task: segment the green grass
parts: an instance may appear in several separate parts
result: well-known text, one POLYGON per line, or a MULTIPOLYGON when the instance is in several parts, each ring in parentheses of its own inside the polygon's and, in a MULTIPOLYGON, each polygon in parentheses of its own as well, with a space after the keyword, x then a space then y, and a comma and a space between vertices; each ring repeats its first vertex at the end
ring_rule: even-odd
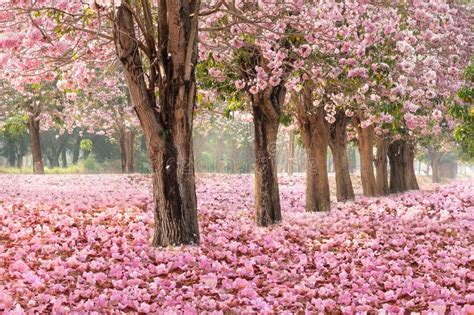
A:
MULTIPOLYGON (((120 166, 119 161, 105 161, 101 163, 97 162, 93 154, 91 154, 85 159, 81 160, 76 164, 69 165, 67 168, 63 168, 59 167, 53 168, 45 167, 45 174, 81 174, 112 173, 120 173, 121 169, 120 166)), ((9 174, 32 174, 33 172, 32 167, 26 168, 4 167, 0 166, 0 173, 9 174)))
MULTIPOLYGON (((80 163, 78 164, 69 166, 66 168, 53 168, 45 167, 45 174, 75 174, 90 173, 85 169, 84 164, 80 163)), ((32 168, 27 168, 5 167, 0 167, 0 173, 7 174, 32 174, 33 172, 32 168)))
POLYGON ((0 166, 0 174, 25 174, 32 173, 32 169, 28 168, 22 168, 8 167, 4 167, 0 166))

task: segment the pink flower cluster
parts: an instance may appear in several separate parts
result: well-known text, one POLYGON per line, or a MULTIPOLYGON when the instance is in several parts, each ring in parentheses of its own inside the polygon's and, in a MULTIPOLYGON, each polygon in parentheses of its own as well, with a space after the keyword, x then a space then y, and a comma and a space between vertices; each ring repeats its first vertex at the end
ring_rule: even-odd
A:
POLYGON ((270 313, 323 312, 333 314, 384 311, 390 314, 426 311, 422 314, 468 314, 474 312, 474 249, 473 238, 474 202, 473 183, 460 182, 429 192, 415 192, 378 199, 358 198, 354 202, 334 204, 329 214, 304 213, 303 208, 304 179, 298 176, 280 178, 284 223, 268 229, 255 227, 253 216, 252 175, 202 175, 198 180, 199 215, 202 240, 201 246, 173 249, 156 249, 149 246, 153 222, 150 177, 110 175, 51 176, 1 175, 0 184, 0 312, 15 314, 31 313, 112 312, 175 312, 189 314, 204 313, 255 312, 270 313))

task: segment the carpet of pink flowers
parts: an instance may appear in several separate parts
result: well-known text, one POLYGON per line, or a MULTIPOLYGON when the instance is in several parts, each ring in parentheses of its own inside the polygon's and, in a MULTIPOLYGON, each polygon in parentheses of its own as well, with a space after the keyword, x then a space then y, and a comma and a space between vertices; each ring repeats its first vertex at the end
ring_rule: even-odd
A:
POLYGON ((256 227, 253 221, 252 177, 248 175, 201 175, 198 180, 199 216, 202 242, 200 246, 171 249, 157 249, 149 247, 153 224, 149 178, 144 176, 100 175, 64 175, 58 176, 0 175, 0 313, 75 313, 97 312, 184 313, 292 313, 306 311, 313 313, 348 314, 384 310, 390 314, 421 312, 425 314, 473 314, 474 307, 474 182, 460 182, 441 187, 429 192, 414 192, 383 198, 357 198, 355 202, 334 204, 330 214, 304 213, 304 180, 301 176, 280 178, 284 223, 269 229, 256 227))

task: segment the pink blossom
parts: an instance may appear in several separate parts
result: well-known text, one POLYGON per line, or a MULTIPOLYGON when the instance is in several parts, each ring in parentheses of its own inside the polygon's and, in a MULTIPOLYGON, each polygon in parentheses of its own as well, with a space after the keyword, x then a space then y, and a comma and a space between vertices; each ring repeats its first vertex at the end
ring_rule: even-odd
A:
POLYGON ((303 44, 298 50, 298 54, 304 58, 306 58, 310 55, 312 50, 311 51, 311 46, 307 44, 303 44))
POLYGON ((243 89, 244 88, 246 84, 245 85, 245 81, 241 80, 237 80, 235 83, 235 87, 240 90, 241 89, 243 89))
POLYGON ((253 85, 254 86, 251 86, 249 90, 250 92, 251 93, 255 95, 256 94, 259 92, 259 88, 257 86, 253 85))
POLYGON ((348 73, 348 78, 359 78, 363 79, 367 77, 367 69, 365 68, 359 67, 357 68, 351 69, 348 73))

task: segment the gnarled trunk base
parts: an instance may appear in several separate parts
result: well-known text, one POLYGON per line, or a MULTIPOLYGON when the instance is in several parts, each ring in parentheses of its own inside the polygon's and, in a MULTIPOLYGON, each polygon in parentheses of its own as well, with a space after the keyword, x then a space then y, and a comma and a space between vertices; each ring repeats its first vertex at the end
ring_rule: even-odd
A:
MULTIPOLYGON (((195 67, 197 60, 197 24, 198 2, 159 1, 159 8, 158 24, 160 28, 157 46, 149 47, 153 52, 159 54, 152 59, 161 63, 157 73, 154 67, 149 67, 150 74, 145 82, 144 68, 135 31, 136 25, 133 14, 128 7, 123 5, 118 7, 113 25, 114 29, 114 39, 117 55, 123 65, 126 80, 134 107, 141 124, 146 141, 148 155, 152 169, 155 224, 155 231, 152 246, 173 246, 199 243, 200 238, 198 225, 192 138, 193 114, 196 93, 195 74, 195 67), (159 102, 156 101, 155 89, 159 89, 159 102), (156 76, 160 76, 160 80, 156 82, 156 76), (159 46, 159 51, 154 50, 159 46)), ((151 14, 148 10, 145 14, 151 14)))

